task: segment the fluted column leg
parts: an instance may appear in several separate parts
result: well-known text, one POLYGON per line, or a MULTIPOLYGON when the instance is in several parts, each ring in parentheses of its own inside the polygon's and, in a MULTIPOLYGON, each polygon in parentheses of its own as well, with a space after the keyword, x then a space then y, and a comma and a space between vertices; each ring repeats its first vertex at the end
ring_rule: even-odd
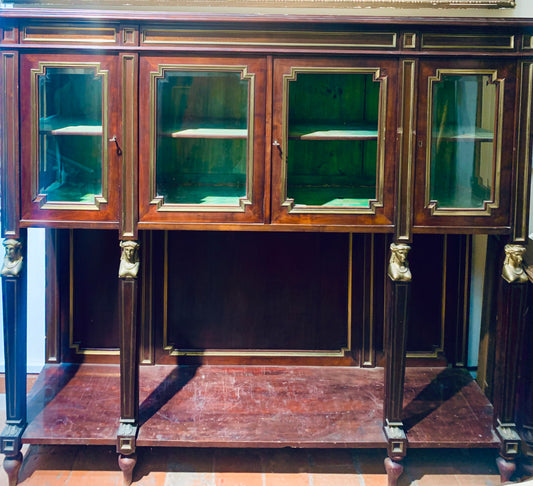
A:
POLYGON ((27 299, 26 286, 25 245, 26 241, 24 232, 21 239, 4 239, 5 255, 1 271, 4 336, 6 394, 6 425, 0 436, 0 452, 5 453, 4 468, 9 478, 10 486, 17 484, 18 474, 22 463, 21 438, 27 423, 26 410, 26 345, 27 337, 26 304, 27 299))

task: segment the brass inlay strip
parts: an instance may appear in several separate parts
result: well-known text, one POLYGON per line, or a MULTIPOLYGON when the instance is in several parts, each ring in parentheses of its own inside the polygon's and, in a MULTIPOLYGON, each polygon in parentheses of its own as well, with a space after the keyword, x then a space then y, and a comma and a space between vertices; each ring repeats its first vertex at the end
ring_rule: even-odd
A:
POLYGON ((18 237, 18 217, 17 210, 19 195, 18 183, 14 185, 14 190, 11 194, 13 199, 8 198, 8 183, 11 177, 15 177, 18 164, 18 120, 19 116, 18 105, 18 53, 5 52, 1 53, 2 61, 2 72, 0 76, 2 83, 0 95, 2 98, 0 102, 2 121, 4 128, 0 133, 2 138, 1 167, 2 207, 2 222, 4 226, 2 230, 3 235, 18 237), (9 94, 8 87, 13 87, 12 97, 9 94), (10 132, 12 137, 7 137, 10 132))
POLYGON ((74 230, 70 229, 69 232, 69 348, 74 350, 75 353, 79 355, 120 355, 120 349, 105 349, 81 348, 80 343, 78 342, 74 342, 74 230))
POLYGON ((415 49, 416 47, 417 35, 416 33, 404 33, 403 36, 403 48, 408 49, 415 49))
POLYGON ((528 230, 527 209, 525 206, 529 198, 529 188, 530 154, 532 99, 533 81, 533 63, 522 63, 520 68, 521 72, 521 80, 527 79, 527 87, 525 91, 523 81, 520 86, 519 104, 518 133, 519 140, 516 160, 520 161, 523 160, 523 170, 522 174, 517 174, 515 192, 514 212, 513 239, 516 242, 525 242, 528 238, 528 230), (522 121, 523 118, 525 119, 525 127, 522 121), (522 216, 517 220, 518 213, 522 216), (527 115, 522 117, 522 111, 527 115))
POLYGON ((529 50, 533 49, 533 35, 529 34, 524 34, 523 37, 523 42, 522 49, 525 50, 529 50))
POLYGON ((323 46, 332 47, 359 48, 365 47, 378 48, 397 48, 397 34, 393 32, 314 32, 274 31, 204 30, 180 29, 153 29, 147 28, 142 33, 142 43, 149 45, 167 44, 176 45, 225 45, 270 46, 317 47, 323 46))
POLYGON ((459 34, 461 35, 449 34, 425 33, 421 37, 421 47, 424 49, 465 49, 474 50, 478 49, 491 50, 514 50, 516 44, 514 35, 494 35, 472 34, 459 34))
POLYGON ((39 209, 66 210, 99 210, 101 204, 107 203, 108 187, 108 146, 107 142, 108 124, 108 103, 109 71, 101 69, 101 62, 54 62, 40 61, 39 67, 31 70, 31 155, 32 201, 37 204, 39 209), (39 172, 38 165, 40 161, 39 124, 40 115, 39 92, 38 77, 46 75, 48 68, 64 68, 94 70, 94 75, 102 78, 102 180, 102 195, 94 195, 94 202, 89 203, 72 201, 62 202, 57 201, 47 202, 47 194, 39 194, 39 172))
POLYGON ((136 59, 136 55, 124 55, 122 58, 123 67, 122 92, 122 123, 124 143, 124 148, 122 158, 123 199, 122 216, 122 237, 135 237, 135 206, 136 193, 134 190, 135 185, 134 183, 136 167, 136 136, 135 132, 136 114, 136 110, 135 95, 132 100, 127 97, 134 94, 134 89, 136 69, 135 65, 136 59))
POLYGON ((349 233, 348 254, 348 261, 347 330, 347 347, 342 347, 338 350, 285 350, 281 351, 268 349, 264 350, 238 349, 234 350, 228 349, 204 349, 200 350, 192 349, 178 349, 175 344, 169 343, 168 336, 168 279, 169 271, 168 258, 169 254, 168 249, 168 231, 165 231, 164 247, 163 292, 163 349, 168 352, 170 356, 201 356, 242 357, 246 356, 255 357, 344 357, 346 353, 351 352, 352 324, 352 294, 353 290, 352 283, 352 269, 353 235, 349 233))
POLYGON ((332 67, 292 67, 290 73, 283 75, 282 134, 282 146, 283 150, 281 168, 281 206, 287 208, 288 213, 297 214, 376 214, 376 209, 383 206, 385 171, 385 153, 387 98, 387 76, 381 77, 381 68, 332 67), (378 130, 377 140, 378 144, 376 186, 376 198, 369 200, 369 206, 360 208, 356 207, 327 207, 295 204, 293 199, 287 197, 287 156, 289 120, 289 83, 296 81, 299 73, 307 73, 311 74, 320 73, 332 74, 336 73, 347 74, 373 74, 373 81, 380 83, 378 130))
POLYGON ((98 43, 117 43, 117 33, 114 28, 94 27, 70 27, 62 25, 54 26, 26 26, 22 32, 22 42, 56 42, 64 43, 69 41, 73 41, 77 43, 87 43, 91 44, 98 43))
POLYGON ((415 73, 416 61, 412 60, 406 60, 402 62, 403 67, 400 122, 401 124, 399 149, 399 183, 398 192, 399 210, 397 215, 398 241, 411 241, 412 210, 413 169, 414 163, 415 103, 416 90, 415 89, 415 73), (404 159, 405 148, 407 148, 407 157, 404 159))
POLYGON ((500 205, 500 184, 501 152, 503 132, 503 119, 505 84, 505 79, 499 79, 497 70, 445 69, 437 69, 435 76, 428 77, 427 109, 426 159, 425 202, 425 208, 429 208, 432 216, 490 216, 493 209, 498 209, 500 205), (460 75, 464 76, 475 75, 485 75, 491 78, 490 82, 496 86, 496 122, 493 151, 494 155, 492 179, 494 189, 492 191, 492 200, 484 201, 483 208, 442 208, 438 206, 438 201, 430 199, 431 163, 433 120, 433 84, 442 81, 442 75, 460 75))
POLYGON ((245 212, 247 206, 252 205, 253 195, 254 142, 255 122, 255 73, 248 73, 248 66, 230 65, 210 65, 206 66, 200 65, 171 64, 169 65, 159 65, 159 71, 151 72, 150 91, 150 150, 149 173, 149 204, 156 206, 158 212, 245 212), (157 79, 164 79, 166 71, 203 72, 227 72, 240 73, 242 80, 248 80, 248 110, 247 147, 246 196, 239 198, 239 203, 235 205, 210 205, 165 203, 164 197, 157 195, 155 170, 156 166, 156 147, 157 129, 156 125, 157 113, 157 79))
MULTIPOLYGON (((363 325, 363 335, 368 329, 368 336, 363 336, 363 361, 362 365, 368 367, 373 366, 375 361, 374 352, 374 295, 375 273, 375 234, 371 233, 368 237, 370 238, 370 255, 369 259, 370 263, 370 279, 368 288, 370 294, 368 298, 368 313, 369 313, 367 322, 366 317, 363 325), (368 328, 367 330, 366 323, 368 322, 368 328)), ((366 308, 364 314, 366 315, 366 308)))

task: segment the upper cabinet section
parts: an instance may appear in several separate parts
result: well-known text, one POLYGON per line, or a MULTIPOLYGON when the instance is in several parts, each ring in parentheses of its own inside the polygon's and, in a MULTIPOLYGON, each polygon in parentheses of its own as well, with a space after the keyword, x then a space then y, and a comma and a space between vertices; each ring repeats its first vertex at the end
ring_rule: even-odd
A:
POLYGON ((29 141, 21 145, 22 171, 22 220, 55 221, 117 222, 117 190, 110 191, 110 187, 116 187, 120 154, 118 125, 115 117, 119 106, 116 94, 116 59, 111 56, 78 56, 75 61, 72 56, 27 54, 22 57, 21 69, 22 103, 22 139, 29 141))
POLYGON ((306 59, 281 59, 274 62, 274 111, 272 161, 272 221, 278 223, 367 224, 392 224, 394 199, 394 126, 395 109, 393 92, 396 88, 393 63, 382 60, 369 61, 361 59, 357 61, 306 59))
POLYGON ((265 111, 265 59, 172 58, 141 58, 141 132, 147 135, 141 138, 140 205, 140 221, 209 222, 259 222, 263 220, 265 111))
POLYGON ((476 61, 450 62, 421 62, 420 95, 417 154, 415 197, 416 201, 415 225, 460 226, 500 226, 509 224, 510 203, 509 199, 513 162, 514 123, 513 110, 516 81, 513 64, 505 63, 492 64, 476 61))
POLYGON ((272 231, 302 231, 389 232, 399 241, 410 241, 414 232, 509 233, 516 242, 527 238, 533 85, 533 38, 529 21, 497 20, 497 30, 490 19, 388 18, 296 14, 250 15, 100 11, 64 11, 6 8, 0 27, 1 142, 4 233, 15 234, 24 226, 95 227, 118 229, 122 238, 136 238, 139 229, 214 229, 272 231))

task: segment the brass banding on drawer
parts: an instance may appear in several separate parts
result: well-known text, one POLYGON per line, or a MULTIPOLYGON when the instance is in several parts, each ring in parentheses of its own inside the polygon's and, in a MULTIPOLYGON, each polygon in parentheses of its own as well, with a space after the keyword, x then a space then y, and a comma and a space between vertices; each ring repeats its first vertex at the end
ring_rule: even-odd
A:
POLYGON ((70 43, 68 42, 87 44, 118 44, 116 27, 87 26, 85 27, 71 27, 59 24, 53 25, 33 25, 27 26, 22 30, 21 37, 21 43, 70 43))
POLYGON ((489 35, 469 34, 469 35, 430 33, 423 33, 421 40, 421 45, 422 49, 447 49, 494 50, 498 51, 515 49, 515 35, 489 35))
POLYGON ((355 48, 389 48, 393 49, 397 47, 397 34, 392 32, 325 32, 321 33, 315 32, 280 31, 276 32, 268 31, 246 31, 175 29, 146 28, 142 32, 141 45, 244 45, 257 47, 266 46, 316 47, 321 46, 355 48))

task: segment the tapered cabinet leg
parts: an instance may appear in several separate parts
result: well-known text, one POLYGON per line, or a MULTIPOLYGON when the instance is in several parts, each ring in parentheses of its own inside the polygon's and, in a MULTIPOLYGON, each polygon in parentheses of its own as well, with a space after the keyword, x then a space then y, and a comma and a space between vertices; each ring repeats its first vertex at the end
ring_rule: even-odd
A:
POLYGON ((131 484, 133 471, 136 461, 136 439, 138 431, 139 391, 139 379, 137 337, 137 312, 139 256, 138 257, 139 244, 135 241, 121 241, 120 245, 122 250, 119 271, 120 355, 120 378, 121 388, 120 392, 121 406, 120 424, 117 433, 117 451, 119 455, 119 465, 124 475, 124 484, 131 484))
POLYGON ((498 464, 502 482, 509 481, 516 468, 515 460, 519 454, 521 446, 521 440, 514 420, 516 412, 516 395, 518 375, 519 359, 521 353, 525 324, 528 277, 523 269, 522 256, 525 251, 525 247, 521 245, 507 244, 505 248, 505 258, 501 276, 500 295, 498 310, 497 344, 495 354, 494 393, 494 405, 495 427, 498 436, 501 442, 498 464))
POLYGON ((516 462, 513 460, 507 460, 500 456, 496 460, 497 466, 499 471, 501 483, 503 484, 510 481, 512 477, 516 470, 516 462))
POLYGON ((137 461, 137 457, 136 454, 132 454, 128 455, 119 454, 118 461, 119 467, 123 473, 123 482, 124 486, 128 486, 132 483, 133 479, 133 471, 137 461))
POLYGON ((6 456, 3 463, 4 470, 6 471, 8 478, 8 482, 9 486, 15 486, 18 481, 18 475, 22 465, 23 457, 22 453, 18 452, 15 456, 6 456))
POLYGON ((388 486, 397 486, 398 480, 402 473, 404 469, 402 464, 398 462, 393 461, 390 457, 387 457, 384 462, 388 480, 388 486))
POLYGON ((388 446, 388 456, 385 462, 389 486, 395 486, 404 468, 399 462, 406 456, 407 440, 402 421, 403 392, 405 371, 405 360, 406 334, 411 286, 411 274, 407 259, 407 255, 410 248, 407 244, 393 244, 391 246, 391 254, 388 269, 387 296, 388 305, 387 312, 387 322, 385 332, 385 350, 386 354, 384 412, 384 431, 388 446))
POLYGON ((22 461, 22 456, 20 452, 22 445, 21 439, 26 425, 26 314, 26 271, 24 263, 25 239, 25 232, 20 239, 4 239, 5 255, 1 270, 4 335, 6 396, 6 425, 0 435, 0 450, 6 457, 4 461, 4 468, 9 478, 9 484, 14 486, 17 482, 18 474, 22 461))

